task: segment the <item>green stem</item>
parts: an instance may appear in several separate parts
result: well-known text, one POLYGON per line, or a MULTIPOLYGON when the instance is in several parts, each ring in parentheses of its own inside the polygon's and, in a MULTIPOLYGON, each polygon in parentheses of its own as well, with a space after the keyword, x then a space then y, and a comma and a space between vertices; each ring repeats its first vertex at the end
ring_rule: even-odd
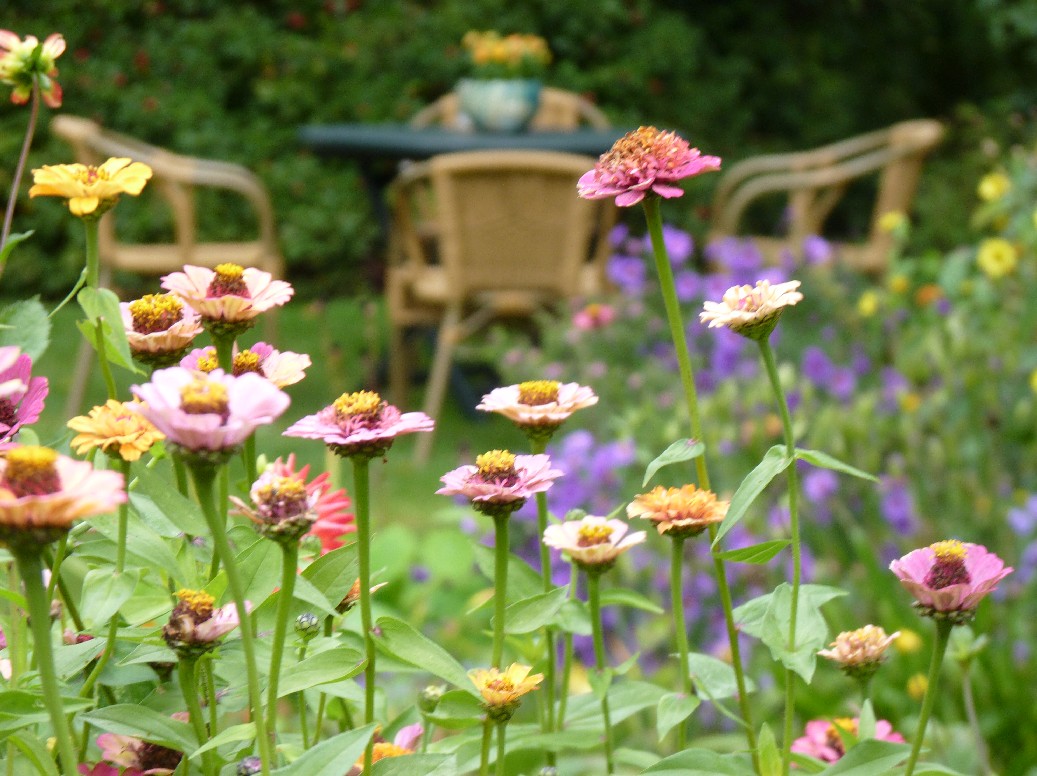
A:
MULTIPOLYGON (((658 197, 648 196, 642 202, 669 327, 675 350, 690 423, 690 437, 696 440, 702 440, 702 428, 693 371, 673 275, 663 236, 661 216, 658 197)), ((755 771, 760 772, 755 730, 748 695, 738 635, 738 629, 734 620, 732 599, 726 575, 725 562, 714 555, 714 568, 723 609, 730 651, 748 748, 752 755, 755 771)), ((706 490, 711 489, 705 455, 694 458, 699 487, 706 490)), ((716 527, 710 527, 711 541, 715 539, 716 527)))
MULTIPOLYGON (((197 688, 196 659, 180 658, 178 665, 178 677, 180 687, 189 716, 189 720, 194 730, 199 747, 208 742, 209 736, 205 723, 204 716, 199 702, 197 688)), ((205 776, 213 776, 215 773, 212 749, 202 753, 202 770, 205 776)))
MULTIPOLYGON (((791 542, 793 562, 792 597, 790 608, 790 618, 787 648, 789 652, 795 651, 798 614, 798 602, 801 579, 801 544, 798 503, 798 475, 794 459, 792 464, 787 468, 791 542)), ((788 404, 780 380, 773 351, 768 338, 757 340, 760 351, 778 406, 782 422, 787 456, 795 459, 795 439, 788 404)), ((795 705, 795 673, 790 669, 785 670, 785 704, 782 752, 782 773, 787 776, 791 766, 791 747, 793 732, 795 705)))
MULTIPOLYGON (((27 640, 25 612, 12 601, 9 601, 9 627, 6 634, 8 639, 8 653, 11 664, 10 688, 18 689, 19 679, 27 666, 27 640)), ((13 562, 8 567, 8 573, 7 590, 17 591, 20 587, 18 570, 13 562)), ((46 601, 52 600, 52 595, 46 595, 46 601)), ((55 579, 52 573, 51 582, 55 579)))
POLYGON ((489 755, 492 741, 493 725, 488 716, 484 722, 481 746, 480 767, 480 776, 489 776, 489 755))
POLYGON ((188 496, 188 483, 186 467, 180 458, 173 456, 173 467, 177 491, 184 496, 188 496))
POLYGON ((937 631, 929 670, 927 686, 911 751, 904 774, 904 776, 912 776, 921 750, 928 721, 934 705, 939 676, 953 626, 952 622, 944 619, 936 621, 937 631))
MULTIPOLYGON (((127 551, 128 526, 129 500, 120 504, 118 510, 118 525, 115 573, 120 574, 124 571, 127 551)), ((131 465, 129 461, 120 460, 120 469, 127 487, 129 486, 131 465)))
POLYGON ((988 749, 982 733, 974 699, 971 669, 971 660, 962 663, 962 682, 963 704, 969 726, 973 735, 981 773, 985 776, 993 772, 990 762, 988 749))
POLYGON ((298 544, 295 540, 281 543, 282 555, 282 575, 281 586, 278 596, 278 601, 273 638, 270 668, 268 678, 268 693, 267 706, 270 718, 270 733, 276 738, 278 690, 279 677, 287 632, 288 620, 292 604, 295 584, 298 571, 298 544))
MULTIPOLYGON (((589 571, 587 575, 588 585, 588 602, 592 627, 596 669, 600 677, 606 670, 606 665, 601 614, 599 582, 601 573, 597 571, 589 571)), ((601 705, 605 729, 604 747, 608 774, 614 774, 613 751, 613 738, 606 687, 602 695, 601 705)))
POLYGON ((509 541, 508 522, 509 518, 507 514, 494 516, 495 530, 495 572, 494 603, 495 607, 493 641, 491 665, 496 668, 501 668, 504 647, 506 598, 508 571, 509 541))
MULTIPOLYGON (((39 85, 37 80, 38 76, 34 76, 34 80, 31 90, 31 101, 29 118, 20 153, 16 164, 10 193, 5 212, 2 229, 0 229, 0 250, 1 252, 9 237, 22 176, 24 172, 36 127, 39 111, 40 102, 39 85)), ((6 262, 0 262, 0 274, 2 274, 6 262)))
MULTIPOLYGON (((66 611, 72 620, 77 632, 83 632, 85 628, 77 607, 65 581, 60 572, 59 558, 50 559, 49 554, 49 549, 44 549, 44 559, 48 564, 51 571, 51 580, 57 579, 56 585, 66 611)), ((47 596, 48 603, 52 600, 52 596, 47 596)), ((60 559, 63 560, 64 552, 60 559)))
POLYGON ((96 322, 95 327, 95 331, 97 342, 97 346, 98 362, 106 388, 108 398, 113 399, 118 399, 118 392, 107 356, 104 335, 103 320, 99 318, 96 322))
POLYGON ((225 571, 228 583, 239 616, 239 628, 244 655, 251 712, 255 726, 262 776, 268 776, 272 763, 270 740, 267 734, 263 704, 254 646, 251 619, 245 600, 245 587, 226 533, 226 516, 217 509, 214 482, 216 473, 213 466, 202 463, 190 467, 196 492, 203 509, 213 540, 214 550, 225 571))
POLYGON ((206 703, 209 714, 209 730, 214 731, 218 730, 218 705, 215 682, 215 672, 212 661, 211 655, 206 658, 206 662, 200 665, 200 669, 203 674, 203 680, 205 685, 206 703))
MULTIPOLYGON (((327 699, 327 695, 321 691, 319 698, 315 721, 312 745, 316 745, 319 741, 321 737, 323 721, 327 699)), ((333 632, 334 620, 333 616, 328 615, 324 620, 324 637, 331 637, 333 632)))
POLYGON ((61 773, 65 776, 77 776, 77 761, 71 733, 63 707, 60 688, 54 668, 51 632, 50 608, 42 582, 42 565, 37 548, 26 550, 12 549, 25 587, 30 627, 33 635, 34 652, 42 691, 43 701, 50 717, 60 759, 61 773))
POLYGON ((432 737, 433 729, 433 724, 428 714, 422 713, 422 719, 424 727, 421 739, 420 752, 421 754, 425 754, 432 737))
MULTIPOLYGON (((543 696, 546 709, 546 714, 542 721, 542 728, 545 734, 555 731, 556 665, 555 642, 555 632, 551 626, 544 626, 544 642, 546 651, 544 692, 543 696)), ((543 591, 548 594, 553 588, 550 550, 543 540, 548 521, 548 510, 546 492, 538 492, 535 497, 537 509, 537 535, 539 547, 543 591)), ((533 454, 543 454, 546 449, 546 440, 536 435, 530 435, 530 441, 533 454)), ((554 766, 556 758, 554 752, 550 751, 546 753, 547 765, 554 766)))
MULTIPOLYGON (((372 633, 372 621, 370 597, 370 545, 371 539, 369 487, 369 459, 359 455, 350 457, 353 466, 354 488, 353 493, 357 531, 357 545, 358 549, 361 625, 366 654, 364 724, 371 724, 374 720, 375 687, 376 681, 375 648, 372 633)), ((373 736, 365 749, 362 773, 371 773, 373 749, 373 736)))
POLYGON ((99 228, 99 218, 87 218, 83 220, 86 237, 85 254, 86 252, 85 267, 86 271, 85 278, 86 287, 98 289, 100 271, 98 234, 99 228))
POLYGON ((258 479, 257 462, 256 445, 255 432, 246 438, 243 448, 242 457, 248 483, 253 483, 258 479))
MULTIPOLYGON (((676 536, 672 538, 671 551, 671 604, 677 643, 679 664, 678 669, 681 682, 681 691, 686 696, 693 694, 688 664, 688 654, 689 650, 684 608, 683 574, 684 538, 676 536)), ((682 751, 686 744, 686 726, 683 722, 677 726, 677 750, 682 751)))
MULTIPOLYGON (((573 659, 573 637, 571 632, 566 631, 563 638, 564 644, 563 663, 560 686, 561 693, 560 695, 558 713, 556 719, 556 729, 561 731, 564 727, 573 659)), ((576 597, 577 567, 571 563, 568 596, 571 600, 576 597)))
POLYGON ((234 336, 217 335, 213 333, 212 338, 216 352, 218 366, 227 374, 233 374, 233 348, 235 340, 234 336))
POLYGON ((507 723, 502 721, 496 724, 497 734, 497 754, 495 768, 495 776, 505 776, 506 730, 507 723))

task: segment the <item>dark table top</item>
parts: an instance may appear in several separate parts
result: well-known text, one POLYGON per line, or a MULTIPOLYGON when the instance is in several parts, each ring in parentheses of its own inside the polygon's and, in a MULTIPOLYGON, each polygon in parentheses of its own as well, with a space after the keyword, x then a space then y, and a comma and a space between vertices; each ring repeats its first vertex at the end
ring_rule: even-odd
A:
POLYGON ((417 129, 401 124, 365 124, 310 125, 301 127, 298 133, 299 142, 321 156, 362 160, 374 157, 404 159, 424 159, 438 154, 461 151, 492 149, 521 149, 557 151, 584 154, 597 157, 608 150, 626 131, 622 129, 578 129, 573 131, 506 133, 462 132, 435 127, 417 129))

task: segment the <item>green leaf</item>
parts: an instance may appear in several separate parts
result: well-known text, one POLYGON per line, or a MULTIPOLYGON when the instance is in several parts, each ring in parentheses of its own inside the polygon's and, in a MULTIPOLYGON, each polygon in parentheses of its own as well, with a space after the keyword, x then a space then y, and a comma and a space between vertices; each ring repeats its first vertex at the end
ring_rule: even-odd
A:
POLYGON ((856 468, 820 451, 796 448, 795 452, 796 458, 803 460, 814 466, 832 470, 859 478, 877 482, 877 478, 873 475, 856 468))
POLYGON ((236 559, 245 590, 245 598, 254 601, 261 601, 270 595, 279 582, 282 562, 282 553, 276 543, 263 538, 259 538, 239 553, 236 559))
MULTIPOLYGON (((168 544, 142 520, 132 522, 126 538, 127 565, 142 568, 160 570, 175 579, 179 577, 182 570, 168 544)), ((115 545, 118 540, 118 525, 116 515, 106 515, 91 521, 91 527, 115 545)))
POLYGON ((703 454, 705 448, 703 442, 688 438, 676 441, 672 444, 661 454, 651 462, 646 468, 642 483, 642 487, 646 486, 649 481, 659 469, 672 464, 693 459, 703 454))
MULTIPOLYGON (((654 684, 631 680, 625 680, 610 686, 608 694, 611 721, 614 725, 643 710, 657 707, 659 701, 666 691, 654 684)), ((600 700, 591 693, 571 697, 566 722, 567 728, 576 729, 584 728, 603 729, 600 700)))
POLYGON ((706 749, 689 749, 664 759, 641 772, 658 776, 751 776, 754 772, 751 759, 748 755, 738 754, 720 754, 706 749))
MULTIPOLYGON (((543 582, 541 576, 525 561, 513 554, 509 554, 508 561, 508 579, 507 598, 510 604, 533 596, 543 592, 543 582)), ((495 552, 494 548, 478 544, 474 544, 476 564, 479 569, 490 581, 494 581, 495 552)))
POLYGON ((775 540, 761 543, 747 547, 730 550, 714 554, 716 557, 726 561, 761 565, 768 562, 792 542, 788 540, 775 540))
POLYGON ((570 599, 565 602, 559 611, 556 621, 561 630, 578 635, 587 636, 592 635, 592 627, 588 607, 584 602, 570 599))
POLYGON ((655 614, 664 614, 664 609, 657 604, 641 594, 629 589, 616 587, 601 592, 600 597, 601 606, 622 606, 637 609, 655 614))
POLYGON ((105 625, 124 603, 132 597, 140 578, 139 571, 125 571, 120 574, 115 574, 109 569, 90 569, 84 578, 80 604, 80 612, 84 625, 89 629, 105 625))
POLYGON ((378 633, 374 637, 376 644, 389 655, 409 664, 427 671, 433 675, 469 693, 476 694, 476 689, 464 668, 444 649, 423 635, 406 622, 392 617, 382 617, 377 620, 378 633))
POLYGON ((23 731, 8 737, 8 742, 14 744, 34 767, 37 776, 58 776, 59 772, 52 756, 43 742, 38 737, 27 731, 23 731))
POLYGON ((505 609, 505 632, 511 634, 522 634, 536 631, 549 624, 554 622, 555 616, 567 599, 568 590, 565 586, 515 602, 505 609))
POLYGON ((51 323, 45 309, 36 296, 31 299, 19 301, 5 306, 0 312, 0 346, 17 346, 35 362, 45 351, 50 341, 51 323))
POLYGON ((137 704, 118 704, 94 710, 82 715, 81 719, 103 730, 120 735, 132 736, 180 751, 194 751, 198 746, 191 726, 187 723, 176 720, 165 714, 137 704))
POLYGON ((368 725, 362 728, 342 733, 324 741, 307 751, 300 757, 287 766, 272 771, 274 776, 342 776, 343 771, 362 756, 367 743, 375 729, 375 725, 368 725))
POLYGON ((758 749, 760 765, 760 776, 781 776, 782 770, 782 757, 772 730, 768 724, 763 723, 758 740, 758 749))
POLYGON ((873 776, 877 774, 886 773, 906 758, 910 750, 911 745, 871 739, 863 742, 848 751, 840 760, 821 772, 821 776, 873 776))
MULTIPOLYGON (((736 677, 733 667, 728 663, 713 656, 699 653, 689 653, 687 662, 688 670, 692 680, 699 689, 701 694, 714 700, 722 699, 735 696, 738 690, 736 677)), ((745 677, 747 693, 754 691, 755 687, 750 677, 745 677)))
POLYGON ((303 576, 301 574, 296 578, 295 587, 293 594, 293 599, 308 604, 318 610, 322 614, 326 616, 335 616, 336 612, 335 607, 324 595, 303 576))
POLYGON ((279 680, 278 698, 319 685, 351 678, 363 670, 365 663, 361 654, 355 650, 345 647, 340 647, 317 653, 290 667, 286 667, 279 680))
POLYGON ((110 363, 116 364, 136 374, 144 375, 143 371, 133 362, 120 311, 118 298, 111 290, 86 287, 78 292, 77 299, 88 320, 77 322, 77 326, 94 348, 98 350, 97 327, 100 322, 106 356, 110 363))
MULTIPOLYGON (((21 690, 0 691, 0 732, 8 732, 36 723, 49 721, 49 714, 41 696, 21 690)), ((66 713, 71 714, 93 706, 93 699, 62 697, 62 703, 66 713)))
POLYGON ((715 549, 725 534, 739 522, 751 504, 774 478, 792 464, 792 458, 788 456, 785 445, 775 445, 768 450, 761 461, 740 484, 732 497, 727 513, 712 544, 715 549))
POLYGON ((863 702, 859 718, 857 738, 861 741, 874 738, 876 729, 876 719, 873 706, 869 697, 863 702))
POLYGON ((9 234, 0 251, 0 268, 5 265, 11 253, 16 246, 34 234, 34 229, 23 233, 13 233, 9 234))
MULTIPOLYGON (((169 479, 146 467, 137 467, 136 472, 139 490, 148 496, 164 517, 183 533, 192 536, 208 536, 208 527, 200 508, 197 503, 179 493, 169 479)), ((130 499, 143 515, 143 508, 136 503, 136 493, 131 492, 130 499)))
POLYGON ((66 679, 82 671, 90 662, 98 657, 105 648, 105 638, 96 638, 77 644, 67 645, 63 644, 55 649, 54 660, 54 668, 59 677, 66 679))
POLYGON ((600 700, 605 697, 613 678, 614 674, 613 670, 608 667, 603 670, 590 670, 587 674, 587 678, 594 695, 600 700))
POLYGON ((452 690, 443 694, 433 714, 429 716, 430 720, 440 727, 447 729, 461 729, 474 726, 482 723, 484 712, 482 701, 471 693, 461 690, 452 690))
POLYGON ((338 605, 349 591, 358 574, 351 570, 356 558, 356 544, 350 544, 332 551, 317 559, 303 570, 302 574, 317 590, 321 592, 332 605, 338 605))
POLYGON ((372 764, 372 776, 457 776, 458 772, 456 758, 454 754, 414 754, 406 756, 385 758, 372 764))
POLYGON ((190 753, 189 759, 195 759, 203 753, 228 743, 254 739, 256 735, 255 723, 249 722, 243 724, 231 726, 222 731, 200 747, 190 753))
POLYGON ((676 726, 683 723, 697 708, 702 701, 697 697, 686 695, 682 693, 668 693, 661 698, 657 706, 657 735, 660 743, 670 731, 676 726))

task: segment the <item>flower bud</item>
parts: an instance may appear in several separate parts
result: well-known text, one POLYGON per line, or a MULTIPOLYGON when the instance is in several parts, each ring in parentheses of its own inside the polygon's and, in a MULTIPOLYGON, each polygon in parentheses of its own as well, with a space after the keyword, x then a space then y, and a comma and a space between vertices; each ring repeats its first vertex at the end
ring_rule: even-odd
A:
POLYGON ((309 641, 319 635, 321 624, 320 619, 313 613, 306 612, 298 616, 295 625, 295 632, 305 641, 309 641))
POLYGON ((261 772, 262 768, 261 760, 258 756, 252 755, 244 758, 237 764, 236 773, 237 776, 252 776, 261 772))
POLYGON ((441 685, 429 685, 420 692, 418 699, 418 705, 420 710, 425 714, 433 713, 436 709, 447 687, 441 685))

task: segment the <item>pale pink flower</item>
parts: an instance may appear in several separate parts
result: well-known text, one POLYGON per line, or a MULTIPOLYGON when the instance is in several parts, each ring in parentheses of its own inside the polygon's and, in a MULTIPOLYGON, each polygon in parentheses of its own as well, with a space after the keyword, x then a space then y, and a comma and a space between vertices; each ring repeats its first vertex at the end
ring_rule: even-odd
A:
POLYGON ((916 599, 916 605, 924 615, 959 623, 971 620, 974 610, 985 596, 995 590, 999 581, 1013 571, 995 554, 980 545, 952 540, 945 540, 914 551, 890 563, 890 569, 916 599))
POLYGON ((562 383, 552 380, 535 380, 494 389, 483 397, 476 409, 502 414, 524 430, 533 431, 540 429, 552 432, 577 410, 591 406, 598 402, 598 398, 591 388, 574 383, 562 383))
POLYGON ((469 500, 476 509, 490 515, 507 514, 521 507, 528 498, 536 493, 546 491, 563 472, 552 467, 550 457, 544 454, 530 455, 515 455, 505 450, 493 450, 478 456, 475 465, 464 465, 441 476, 444 486, 435 492, 440 495, 461 496, 469 500))
POLYGON ((151 383, 133 386, 132 391, 144 404, 134 407, 165 434, 170 442, 193 452, 233 450, 247 439, 259 426, 271 423, 284 412, 290 402, 289 397, 264 378, 254 374, 245 374, 237 378, 218 369, 208 374, 177 367, 153 372, 151 383))
POLYGON ((720 169, 720 157, 702 156, 698 148, 691 148, 687 142, 672 132, 661 131, 651 126, 643 126, 619 139, 608 152, 601 156, 594 169, 583 175, 578 182, 578 196, 587 199, 599 199, 615 197, 616 205, 622 207, 634 205, 643 200, 647 193, 653 193, 664 198, 680 197, 685 192, 674 184, 679 180, 720 169))
POLYGON ((572 318, 572 325, 577 329, 587 331, 606 327, 614 321, 617 315, 614 307, 610 305, 601 303, 593 303, 587 305, 575 313, 572 318))
MULTIPOLYGON (((174 772, 182 759, 183 753, 127 735, 104 733, 97 737, 97 744, 101 750, 101 755, 105 762, 95 766, 79 765, 79 772, 85 776, 116 776, 120 773, 124 776, 165 776, 174 772), (105 769, 112 766, 118 766, 110 770, 105 769)), ((185 723, 190 717, 182 711, 171 716, 185 723)))
MULTIPOLYGON (((843 732, 850 733, 853 739, 857 737, 859 720, 855 718, 837 718, 831 722, 821 719, 809 721, 805 727, 805 735, 793 741, 790 751, 810 756, 827 763, 832 763, 841 759, 846 753, 846 746, 842 737, 843 732)), ((893 730, 891 723, 885 720, 877 720, 875 724, 875 740, 903 743, 905 740, 903 736, 893 730)))
POLYGON ((174 365, 198 335, 203 331, 198 314, 173 294, 148 294, 141 298, 128 303, 120 303, 122 320, 131 351, 136 358, 143 363, 160 368, 174 365))
MULTIPOLYGON (((272 382, 276 387, 281 388, 300 382, 305 376, 305 370, 312 364, 309 355, 286 351, 282 352, 263 342, 258 342, 246 349, 241 349, 234 343, 232 372, 236 376, 250 372, 256 373, 272 382)), ((218 367, 218 360, 215 346, 194 349, 180 360, 180 366, 197 371, 210 372, 218 367)))
POLYGON ((31 376, 32 364, 31 357, 20 352, 19 348, 12 346, 0 347, 0 451, 10 448, 14 443, 14 439, 20 429, 37 421, 44 407, 45 399, 49 391, 49 383, 45 376, 31 376))
MULTIPOLYGON (((239 615, 236 606, 233 602, 218 608, 214 607, 215 599, 203 590, 180 589, 177 593, 178 602, 171 612, 169 620, 163 627, 162 636, 172 649, 194 655, 205 653, 216 647, 219 640, 240 625, 239 615)), ((246 600, 245 605, 246 611, 252 611, 252 603, 246 600)))
POLYGON ((65 50, 66 44, 61 34, 53 33, 44 40, 38 59, 33 55, 40 42, 35 36, 29 35, 23 40, 16 33, 6 30, 0 30, 0 82, 14 86, 10 101, 15 104, 24 104, 29 101, 34 83, 38 83, 42 100, 51 108, 60 107, 62 100, 62 89, 55 79, 58 73, 55 61, 65 50))
POLYGON ((312 415, 302 418, 284 432, 285 436, 322 440, 335 453, 346 457, 356 455, 367 457, 376 457, 385 453, 392 445, 396 437, 405 434, 428 431, 434 429, 434 421, 422 412, 402 413, 394 406, 383 401, 377 392, 361 391, 341 395, 333 404, 312 415))
POLYGON ((887 635, 882 627, 869 624, 853 631, 841 632, 830 645, 830 649, 820 650, 818 655, 836 663, 849 677, 867 679, 876 672, 884 659, 886 650, 900 635, 899 631, 887 635))
POLYGON ((700 322, 708 324, 709 328, 726 327, 737 333, 752 339, 764 339, 771 333, 785 307, 794 305, 803 299, 803 295, 796 290, 800 285, 800 281, 794 280, 772 286, 768 280, 759 280, 755 287, 747 285, 733 286, 726 291, 721 302, 705 301, 703 312, 699 313, 700 322))
POLYGON ((629 525, 620 520, 591 515, 581 518, 547 526, 543 536, 544 544, 565 553, 578 565, 584 568, 601 570, 610 567, 619 555, 646 540, 646 531, 629 532, 629 525))
POLYGON ((292 297, 294 290, 288 282, 273 279, 270 273, 254 268, 243 268, 237 264, 220 264, 214 269, 186 264, 182 272, 175 272, 162 278, 162 287, 178 296, 207 322, 248 323, 261 313, 286 303, 292 297))
MULTIPOLYGON (((322 472, 306 484, 307 493, 317 496, 313 506, 318 515, 308 534, 317 537, 321 542, 321 556, 344 545, 342 539, 345 535, 356 532, 355 517, 349 510, 351 501, 345 489, 332 489, 329 472, 322 472)), ((305 483, 310 471, 309 463, 300 469, 296 469, 296 459, 293 452, 285 461, 278 457, 269 469, 278 476, 292 478, 305 483)))

